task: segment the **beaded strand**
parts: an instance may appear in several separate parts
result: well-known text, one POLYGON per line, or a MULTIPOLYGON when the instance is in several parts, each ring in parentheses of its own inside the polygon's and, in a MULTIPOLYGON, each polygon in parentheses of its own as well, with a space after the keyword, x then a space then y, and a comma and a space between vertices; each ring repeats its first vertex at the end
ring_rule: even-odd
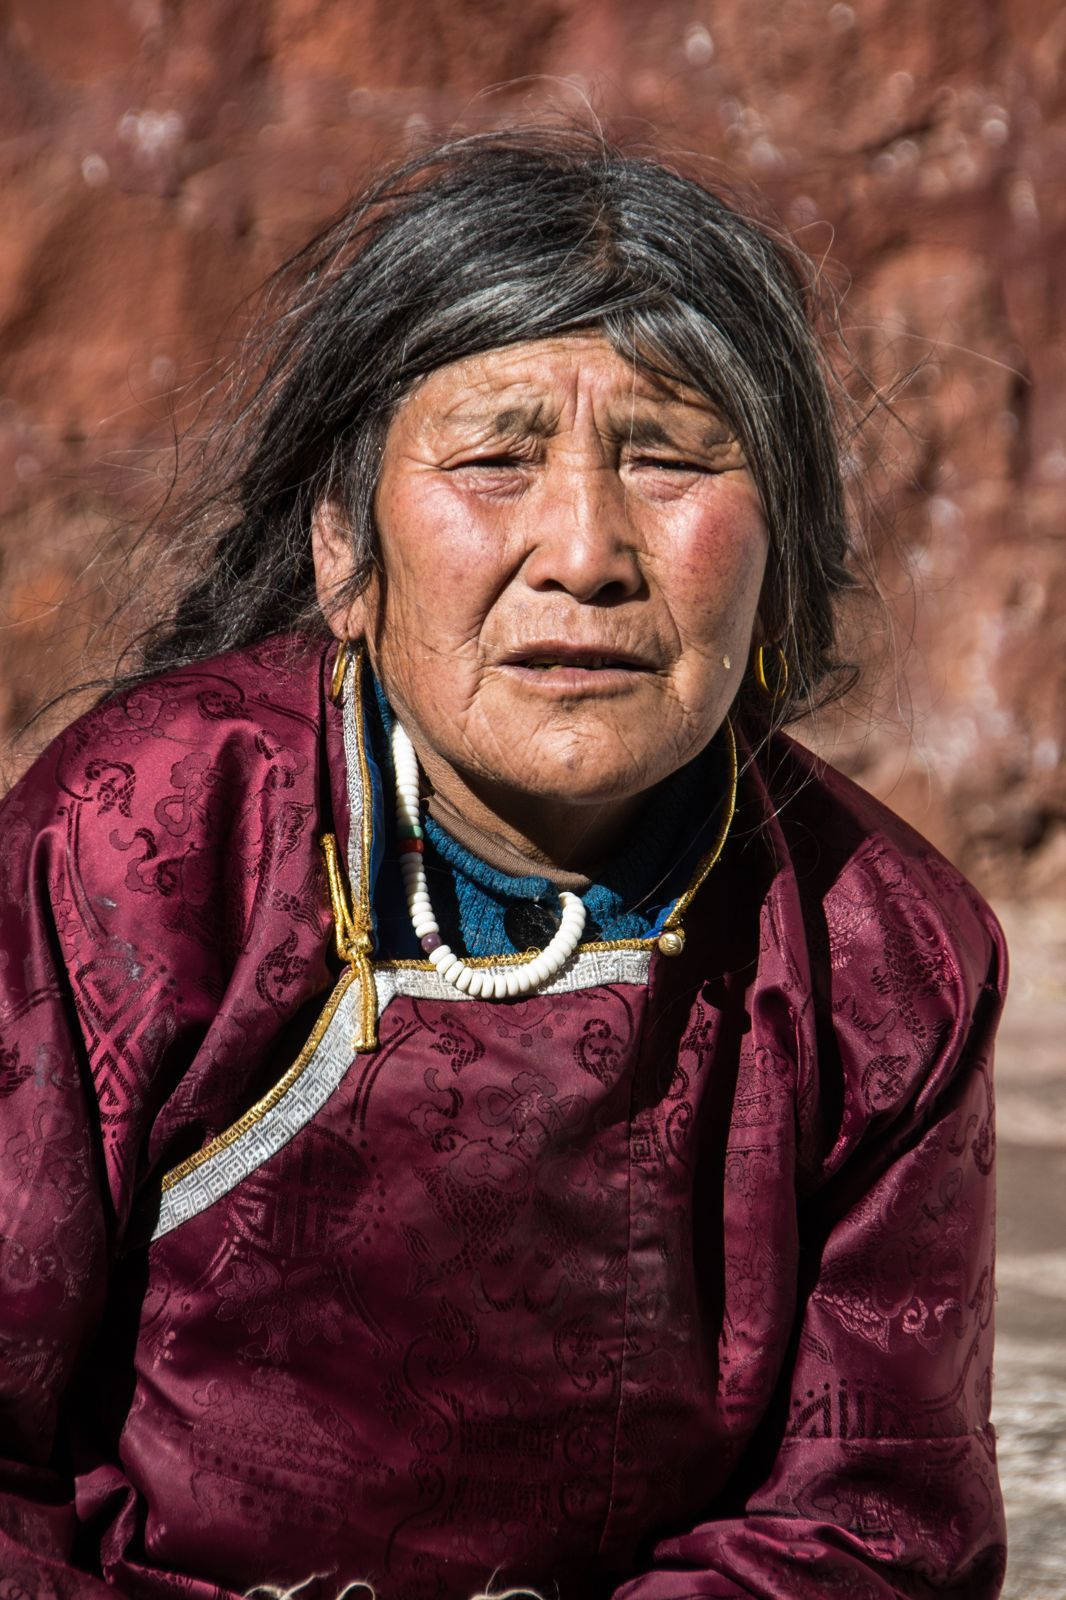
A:
POLYGON ((442 978, 460 991, 484 998, 501 999, 530 993, 550 982, 570 959, 580 942, 586 919, 585 906, 578 895, 561 890, 562 917, 559 928, 544 949, 530 960, 495 969, 473 967, 456 956, 444 942, 432 909, 423 863, 424 833, 420 820, 420 784, 417 758, 407 733, 397 720, 392 732, 392 749, 396 781, 396 808, 400 863, 410 918, 421 948, 442 978))

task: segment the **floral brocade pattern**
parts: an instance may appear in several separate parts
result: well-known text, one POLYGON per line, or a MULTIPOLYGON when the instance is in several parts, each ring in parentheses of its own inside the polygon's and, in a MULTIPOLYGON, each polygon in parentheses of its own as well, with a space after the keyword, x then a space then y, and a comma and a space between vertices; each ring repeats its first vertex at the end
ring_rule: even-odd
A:
POLYGON ((72 726, 6 800, 0 895, 0 1593, 63 1600, 230 1600, 257 1583, 292 1584, 321 1573, 305 1600, 369 1578, 383 1600, 461 1600, 496 1577, 572 1600, 684 1600, 694 1597, 995 1600, 1003 1573, 1002 1524, 990 1428, 992 1156, 990 1049, 1002 979, 999 937, 985 908, 945 862, 886 811, 783 739, 775 746, 773 794, 749 771, 731 846, 687 914, 684 955, 652 959, 650 975, 500 1003, 451 999, 388 979, 376 1050, 344 1057, 314 1111, 227 1187, 211 1154, 198 1168, 198 1203, 151 1243, 164 1177, 238 1120, 298 1058, 338 978, 317 840, 329 828, 344 842, 348 817, 341 715, 327 700, 331 654, 279 640, 151 683, 72 726))

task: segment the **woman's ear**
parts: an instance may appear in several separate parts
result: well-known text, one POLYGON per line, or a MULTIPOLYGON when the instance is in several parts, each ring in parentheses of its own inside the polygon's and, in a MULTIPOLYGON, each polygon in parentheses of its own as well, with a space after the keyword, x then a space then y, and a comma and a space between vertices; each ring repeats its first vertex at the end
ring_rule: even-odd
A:
POLYGON ((346 591, 354 569, 354 559, 349 521, 337 501, 326 499, 318 504, 312 516, 311 537, 318 603, 331 630, 338 639, 352 639, 360 637, 364 631, 362 595, 350 598, 346 591))

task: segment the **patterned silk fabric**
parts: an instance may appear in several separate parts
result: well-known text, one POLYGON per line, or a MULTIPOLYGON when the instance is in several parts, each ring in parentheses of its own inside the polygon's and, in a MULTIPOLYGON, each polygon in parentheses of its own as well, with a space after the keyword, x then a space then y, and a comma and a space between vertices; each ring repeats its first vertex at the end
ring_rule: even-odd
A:
POLYGON ((982 902, 936 852, 867 796, 783 738, 746 769, 728 848, 685 915, 685 951, 593 950, 549 994, 495 1003, 449 994, 425 967, 380 968, 378 1047, 353 1052, 354 984, 336 963, 319 837, 349 832, 342 712, 327 699, 333 650, 280 639, 151 682, 75 723, 4 802, 0 894, 0 1578, 2 1600, 217 1600, 318 1575, 303 1600, 369 1578, 383 1600, 462 1600, 493 1578, 571 1600, 754 1596, 770 1600, 992 1599, 1003 1577, 1003 1531, 990 1426, 993 1158, 990 1050, 1004 972, 999 932, 982 902))

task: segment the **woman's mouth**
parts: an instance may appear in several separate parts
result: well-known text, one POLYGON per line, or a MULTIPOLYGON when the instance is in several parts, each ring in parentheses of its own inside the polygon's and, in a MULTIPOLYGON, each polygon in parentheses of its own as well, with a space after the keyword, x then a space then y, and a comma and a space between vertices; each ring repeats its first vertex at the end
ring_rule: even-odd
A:
POLYGON ((589 649, 553 643, 514 651, 502 664, 508 674, 540 689, 563 694, 612 694, 632 690, 653 668, 650 661, 631 653, 589 649))
POLYGON ((576 659, 533 658, 525 664, 533 670, 552 672, 571 668, 596 671, 614 668, 628 668, 631 664, 617 657, 601 656, 576 659))

